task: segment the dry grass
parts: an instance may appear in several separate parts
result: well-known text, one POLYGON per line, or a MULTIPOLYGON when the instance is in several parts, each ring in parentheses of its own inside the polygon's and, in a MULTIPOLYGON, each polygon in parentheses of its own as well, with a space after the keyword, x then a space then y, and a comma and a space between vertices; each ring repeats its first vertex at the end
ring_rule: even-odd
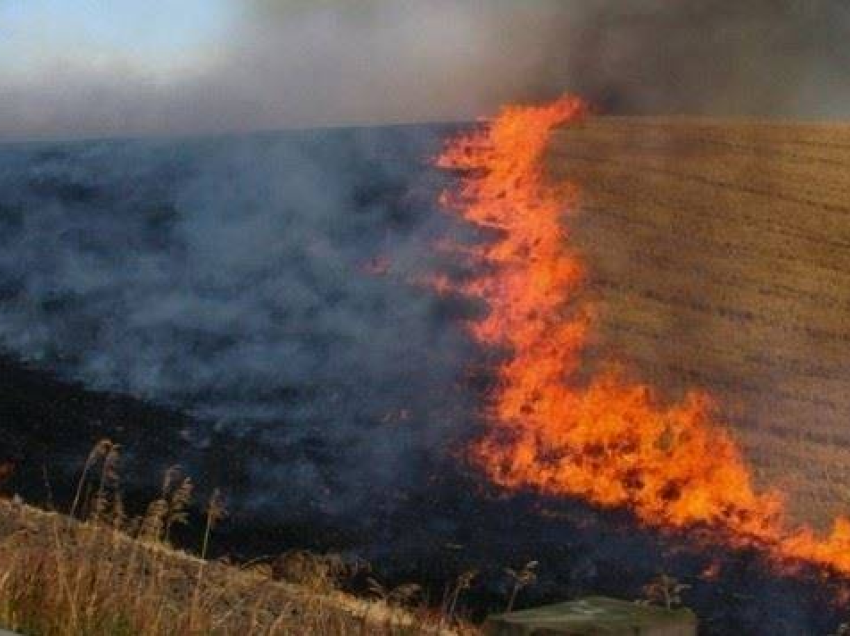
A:
POLYGON ((596 303, 599 315, 597 340, 590 354, 594 359, 613 357, 625 360, 674 399, 688 386, 704 387, 720 399, 725 416, 734 427, 762 485, 778 486, 790 494, 794 514, 818 523, 850 508, 850 390, 850 126, 844 125, 812 125, 677 118, 599 118, 559 132, 550 154, 550 170, 580 186, 582 209, 571 222, 574 242, 583 255, 590 279, 586 297, 596 303))
MULTIPOLYGON (((124 512, 117 475, 118 449, 104 441, 89 457, 71 513, 83 520, 31 508, 16 500, 0 501, 0 625, 27 634, 50 636, 106 635, 159 636, 210 634, 386 635, 472 633, 472 629, 450 623, 437 613, 417 604, 415 585, 382 592, 383 599, 363 600, 338 592, 337 582, 348 566, 341 559, 296 552, 279 561, 274 570, 269 564, 238 567, 222 562, 213 562, 173 550, 167 541, 175 525, 185 522, 192 489, 191 481, 171 470, 164 480, 161 497, 152 503, 143 517, 131 520, 124 512), (279 580, 279 575, 297 583, 279 580)), ((209 502, 203 552, 214 536, 215 523, 225 514, 219 497, 209 502)))

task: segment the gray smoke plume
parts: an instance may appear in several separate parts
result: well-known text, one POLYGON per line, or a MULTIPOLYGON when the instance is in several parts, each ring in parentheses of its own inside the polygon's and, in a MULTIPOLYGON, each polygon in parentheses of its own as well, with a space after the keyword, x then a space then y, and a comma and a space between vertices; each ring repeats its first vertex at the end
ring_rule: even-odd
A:
POLYGON ((18 79, 0 70, 0 138, 156 134, 180 132, 261 129, 356 122, 375 123, 470 119, 504 102, 552 97, 566 90, 581 93, 605 113, 678 113, 832 118, 850 115, 850 83, 847 78, 850 7, 840 0, 754 0, 747 2, 668 0, 538 0, 530 3, 510 0, 366 0, 353 3, 340 1, 255 0, 244 4, 209 60, 178 76, 154 78, 124 65, 90 67, 83 63, 62 66, 62 71, 18 79))
POLYGON ((0 348, 42 368, 53 369, 90 387, 118 392, 186 411, 267 451, 252 467, 258 474, 254 495, 324 501, 327 506, 353 505, 373 488, 402 487, 407 480, 420 480, 416 462, 449 449, 464 432, 468 391, 459 386, 472 350, 456 320, 458 310, 417 282, 439 267, 431 245, 452 230, 448 216, 435 210, 441 178, 427 164, 438 148, 439 132, 419 127, 377 130, 350 130, 172 142, 109 142, 7 147, 0 155, 0 348), (285 470, 287 487, 281 488, 280 470, 285 470))
POLYGON ((575 81, 575 87, 608 112, 650 114, 654 113, 772 116, 803 118, 834 118, 850 116, 850 86, 844 70, 850 60, 850 52, 844 44, 850 34, 850 5, 836 0, 755 0, 737 3, 716 0, 705 2, 670 2, 651 0, 639 3, 606 3, 586 15, 570 44, 571 57, 565 73, 575 81))

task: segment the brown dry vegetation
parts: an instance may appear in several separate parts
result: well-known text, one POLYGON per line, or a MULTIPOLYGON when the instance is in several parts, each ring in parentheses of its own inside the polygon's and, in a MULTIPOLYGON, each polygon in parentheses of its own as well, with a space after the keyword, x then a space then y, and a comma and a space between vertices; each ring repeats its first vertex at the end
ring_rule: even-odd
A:
MULTIPOLYGON (((206 634, 288 634, 308 636, 450 634, 474 633, 473 629, 459 623, 453 615, 430 609, 417 596, 418 586, 410 585, 386 590, 372 580, 372 599, 361 599, 339 592, 338 584, 351 567, 337 556, 292 552, 270 564, 235 565, 200 558, 172 549, 167 538, 175 525, 185 523, 192 482, 171 470, 164 479, 162 497, 152 502, 144 516, 130 520, 123 511, 117 473, 118 449, 104 441, 91 454, 71 514, 84 520, 32 508, 15 499, 0 501, 0 627, 40 636, 169 636, 206 634)), ((202 554, 214 538, 215 524, 225 513, 215 497, 208 506, 202 554)))
POLYGON ((724 417, 733 425, 760 483, 787 491, 794 514, 818 523, 850 508, 850 269, 850 125, 794 124, 678 118, 602 118, 559 131, 550 153, 550 168, 557 177, 570 179, 581 190, 581 209, 571 223, 574 243, 587 265, 589 282, 586 297, 596 304, 600 320, 590 357, 622 359, 673 399, 688 387, 704 387, 719 399, 724 417))

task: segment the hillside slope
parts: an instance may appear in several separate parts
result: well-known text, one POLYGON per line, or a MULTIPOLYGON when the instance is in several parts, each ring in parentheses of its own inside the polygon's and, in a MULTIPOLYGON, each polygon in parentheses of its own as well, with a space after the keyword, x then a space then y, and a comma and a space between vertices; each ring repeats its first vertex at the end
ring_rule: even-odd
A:
POLYGON ((333 556, 324 557, 303 552, 287 553, 272 566, 257 561, 241 566, 225 561, 206 561, 172 548, 161 537, 183 513, 164 500, 153 503, 144 519, 128 521, 118 507, 115 513, 94 502, 95 514, 104 516, 101 521, 79 522, 59 514, 27 506, 17 499, 0 499, 0 634, 6 626, 25 634, 68 636, 79 634, 101 635, 220 634, 375 635, 461 633, 425 608, 414 611, 404 606, 407 600, 391 589, 384 599, 364 599, 345 594, 336 587, 333 556), (125 532, 133 526, 135 538, 125 532))
POLYGON ((603 118, 560 131, 550 152, 550 168, 556 177, 572 180, 581 192, 581 211, 571 222, 574 244, 583 256, 589 273, 585 298, 595 303, 599 314, 595 343, 588 359, 617 358, 673 398, 689 387, 705 388, 718 398, 724 417, 733 425, 762 485, 777 486, 790 494, 794 512, 815 523, 850 507, 850 393, 850 198, 850 125, 794 124, 678 118, 603 118))

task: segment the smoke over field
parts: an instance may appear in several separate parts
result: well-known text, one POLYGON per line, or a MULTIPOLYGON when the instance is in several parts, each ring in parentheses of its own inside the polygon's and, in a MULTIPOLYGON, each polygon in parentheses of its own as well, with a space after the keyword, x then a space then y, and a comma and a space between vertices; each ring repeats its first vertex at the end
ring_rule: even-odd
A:
POLYGON ((840 0, 669 1, 573 0, 216 0, 169 3, 125 3, 123 11, 46 0, 0 5, 0 111, 0 141, 0 179, 0 488, 50 506, 67 504, 88 449, 103 437, 122 446, 125 502, 140 509, 160 491, 162 470, 179 463, 197 481, 197 502, 219 487, 227 494, 228 520, 216 529, 215 551, 247 562, 292 548, 339 551, 371 561, 387 586, 420 581, 433 605, 463 583, 471 610, 479 615, 502 608, 513 583, 504 570, 539 561, 534 589, 522 589, 523 604, 600 593, 635 599, 661 573, 681 579, 707 634, 833 634, 850 614, 850 438, 847 434, 850 326, 850 127, 776 122, 848 116, 850 7, 840 0), (752 121, 695 117, 758 116, 752 121))
POLYGON ((248 439, 272 454, 252 467, 258 477, 252 493, 272 515, 290 499, 343 509, 355 507, 375 488, 404 487, 422 480, 427 459, 456 443, 471 398, 459 388, 472 347, 450 317, 464 310, 428 293, 422 283, 438 263, 430 245, 452 228, 449 218, 436 212, 440 177, 427 166, 442 129, 400 128, 277 135, 197 141, 130 142, 6 147, 0 155, 0 344, 9 355, 95 389, 128 395, 158 406, 178 409, 207 424, 188 428, 197 448, 213 431, 248 439))
MULTIPOLYGON (((27 493, 43 493, 42 461, 59 480, 73 473, 69 448, 82 460, 82 441, 108 435, 125 443, 134 465, 128 485, 145 491, 157 477, 150 467, 181 463, 207 488, 221 485, 230 494, 231 521, 219 531, 222 550, 248 558, 296 546, 350 550, 371 559, 390 581, 424 580, 437 595, 441 585, 471 567, 482 571, 470 597, 480 612, 499 607, 506 590, 503 566, 541 560, 540 582, 525 598, 531 603, 594 592, 636 597, 650 578, 668 571, 693 586, 686 600, 698 610, 709 633, 824 633, 839 621, 844 578, 813 563, 771 560, 769 539, 729 544, 725 529, 709 520, 687 528, 652 528, 628 509, 589 505, 571 490, 504 492, 467 460, 472 441, 480 440, 500 365, 510 352, 475 343, 464 325, 486 317, 496 298, 475 301, 452 292, 442 280, 473 281, 490 267, 470 266, 467 254, 494 244, 504 229, 465 224, 438 208, 440 190, 457 188, 457 175, 440 174, 432 166, 444 139, 458 128, 405 127, 294 133, 194 140, 9 146, 2 151, 2 251, 0 328, 8 393, 2 395, 3 446, 16 454, 27 493)), ((613 238, 593 244, 623 202, 587 221, 601 197, 626 179, 592 173, 596 156, 581 146, 583 135, 602 135, 592 145, 605 158, 625 130, 603 124, 565 131, 552 148, 551 169, 587 188, 586 206, 569 217, 580 247, 603 278, 624 257, 613 238)), ((630 203, 657 199, 657 166, 651 165, 631 180, 630 203)), ((636 260, 619 274, 608 301, 616 310, 631 279, 640 278, 636 260)), ((632 323, 602 312, 601 335, 619 342, 632 323)), ((652 382, 665 379, 645 357, 626 355, 652 382)), ((661 138, 666 153, 677 144, 668 132, 661 138)), ((595 273, 589 278, 591 294, 601 291, 595 273)), ((777 175, 793 169, 793 161, 779 165, 777 175)))

